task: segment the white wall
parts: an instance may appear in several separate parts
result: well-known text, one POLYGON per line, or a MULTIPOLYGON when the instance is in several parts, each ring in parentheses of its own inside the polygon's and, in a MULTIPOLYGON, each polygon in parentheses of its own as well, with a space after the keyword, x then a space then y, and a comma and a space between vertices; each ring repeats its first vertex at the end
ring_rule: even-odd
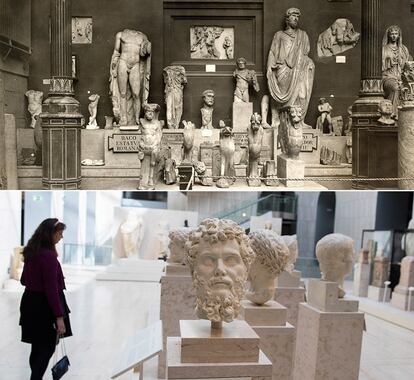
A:
POLYGON ((10 263, 10 258, 13 248, 20 245, 21 233, 21 191, 0 191, 0 285, 8 276, 8 271, 10 263))

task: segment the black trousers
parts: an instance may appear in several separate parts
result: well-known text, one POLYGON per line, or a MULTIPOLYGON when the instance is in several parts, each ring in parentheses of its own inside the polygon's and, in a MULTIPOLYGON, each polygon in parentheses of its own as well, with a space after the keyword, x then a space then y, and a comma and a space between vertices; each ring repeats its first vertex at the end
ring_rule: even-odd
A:
POLYGON ((50 359, 53 355, 56 347, 56 339, 54 338, 53 340, 49 339, 45 339, 45 341, 41 342, 32 343, 31 347, 32 347, 30 356, 29 360, 31 371, 31 375, 30 380, 42 380, 45 373, 47 369, 50 359))

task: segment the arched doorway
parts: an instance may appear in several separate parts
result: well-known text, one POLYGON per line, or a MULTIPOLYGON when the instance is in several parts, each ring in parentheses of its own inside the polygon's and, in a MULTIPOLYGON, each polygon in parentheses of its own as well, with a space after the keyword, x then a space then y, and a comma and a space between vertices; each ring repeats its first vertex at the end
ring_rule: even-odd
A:
POLYGON ((315 245, 320 239, 326 235, 334 232, 335 218, 336 197, 335 192, 321 192, 318 199, 317 208, 316 222, 315 231, 315 245))

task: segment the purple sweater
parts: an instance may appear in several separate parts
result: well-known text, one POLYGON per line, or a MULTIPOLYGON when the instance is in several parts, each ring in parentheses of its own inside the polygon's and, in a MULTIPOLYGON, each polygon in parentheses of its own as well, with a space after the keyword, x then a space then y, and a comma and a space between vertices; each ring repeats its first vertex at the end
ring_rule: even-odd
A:
POLYGON ((46 294, 48 302, 55 316, 58 317, 63 316, 63 312, 60 300, 60 292, 65 289, 65 285, 63 273, 55 252, 47 249, 42 249, 40 252, 25 262, 21 279, 21 283, 30 291, 43 292, 46 294))

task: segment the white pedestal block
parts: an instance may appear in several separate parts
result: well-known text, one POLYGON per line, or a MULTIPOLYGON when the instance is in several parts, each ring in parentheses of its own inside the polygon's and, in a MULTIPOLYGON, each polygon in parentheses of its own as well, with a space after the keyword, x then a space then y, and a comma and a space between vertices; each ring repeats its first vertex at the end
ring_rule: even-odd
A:
POLYGON ((274 300, 287 308, 287 320, 291 325, 296 326, 297 322, 298 314, 298 310, 299 304, 305 301, 305 287, 276 287, 275 292, 274 300))
POLYGON ((299 315, 297 329, 297 342, 295 352, 294 380, 310 379, 315 380, 357 380, 359 376, 361 350, 364 324, 364 314, 354 311, 349 312, 345 311, 339 312, 330 309, 353 309, 358 308, 358 302, 354 303, 347 300, 339 299, 335 301, 333 295, 335 294, 334 285, 336 286, 336 295, 338 291, 337 284, 323 281, 318 281, 322 284, 309 285, 308 298, 314 302, 322 304, 326 311, 321 310, 309 304, 303 303, 299 305, 299 315))
MULTIPOLYGON (((277 156, 277 173, 278 177, 283 178, 305 178, 305 162, 298 159, 292 159, 287 157, 283 155, 277 156)), ((280 182, 287 187, 303 187, 304 183, 303 181, 292 181, 281 179, 280 178, 280 182)))
POLYGON ((293 360, 295 340, 295 328, 290 324, 286 322, 287 313, 287 309, 278 303, 270 300, 266 305, 258 306, 246 300, 242 300, 241 314, 258 335, 260 338, 260 348, 270 360, 273 366, 272 375, 272 380, 291 380, 293 372, 293 360))
POLYGON ((161 278, 160 318, 163 322, 163 351, 159 354, 158 373, 158 378, 166 378, 166 363, 167 337, 180 336, 180 330, 179 321, 182 319, 198 319, 195 313, 195 297, 193 293, 192 280, 191 276, 165 276, 161 278))
POLYGON ((168 337, 168 361, 167 378, 180 380, 185 379, 191 379, 195 380, 200 379, 244 378, 249 376, 253 380, 272 380, 272 365, 270 361, 262 351, 259 352, 259 357, 257 362, 234 363, 181 363, 181 338, 173 337, 168 337))
POLYGON ((247 132, 247 129, 250 124, 250 119, 253 113, 253 103, 249 102, 233 102, 233 117, 232 122, 233 128, 233 132, 247 132))
POLYGON ((368 289, 368 298, 369 298, 378 302, 390 302, 390 292, 389 288, 381 287, 370 285, 368 289))
POLYGON ((397 308, 407 311, 414 311, 414 293, 410 301, 410 297, 408 292, 404 294, 398 292, 398 291, 394 290, 392 294, 391 303, 391 305, 397 308))
POLYGON ((360 263, 356 263, 354 267, 354 283, 353 292, 355 296, 362 297, 368 297, 368 289, 370 281, 370 264, 360 263))
POLYGON ((259 357, 259 337, 249 325, 244 321, 240 320, 236 320, 230 323, 224 323, 222 329, 212 329, 210 320, 180 320, 181 346, 181 363, 207 363, 211 362, 218 363, 228 363, 257 362, 259 357))

